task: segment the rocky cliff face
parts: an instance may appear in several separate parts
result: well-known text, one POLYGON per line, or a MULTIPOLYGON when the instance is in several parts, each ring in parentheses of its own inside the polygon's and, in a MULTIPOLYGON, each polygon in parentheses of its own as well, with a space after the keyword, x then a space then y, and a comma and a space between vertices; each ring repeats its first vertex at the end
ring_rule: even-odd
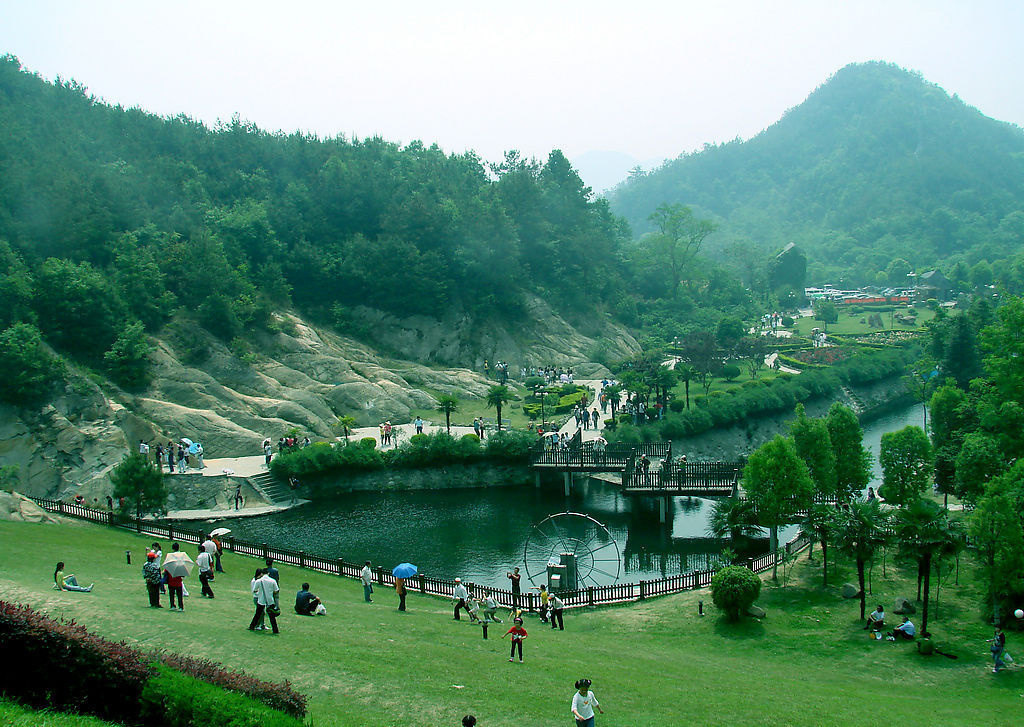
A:
MULTIPOLYGON (((285 320, 290 333, 262 334, 252 340, 256 360, 247 364, 201 329, 190 334, 203 339, 211 353, 201 364, 188 365, 173 341, 162 338, 153 340, 153 385, 143 393, 132 395, 80 371, 72 375, 61 394, 40 410, 26 411, 0 405, 0 464, 19 466, 16 489, 37 496, 65 497, 80 493, 90 502, 109 493, 108 471, 142 439, 150 442, 187 437, 203 443, 208 459, 258 453, 263 437, 277 438, 293 427, 312 436, 327 437, 337 416, 352 415, 360 426, 385 420, 407 421, 413 409, 432 409, 436 404, 434 393, 451 393, 463 399, 484 396, 490 383, 480 373, 483 359, 506 360, 516 367, 531 364, 575 365, 584 374, 601 373, 601 366, 586 361, 599 340, 580 334, 542 302, 534 300, 528 324, 475 327, 467 317, 441 321, 415 316, 402 320, 367 310, 359 311, 371 331, 376 349, 290 316, 285 320)), ((635 340, 623 329, 601 322, 601 344, 612 357, 624 357, 640 350, 635 340)))

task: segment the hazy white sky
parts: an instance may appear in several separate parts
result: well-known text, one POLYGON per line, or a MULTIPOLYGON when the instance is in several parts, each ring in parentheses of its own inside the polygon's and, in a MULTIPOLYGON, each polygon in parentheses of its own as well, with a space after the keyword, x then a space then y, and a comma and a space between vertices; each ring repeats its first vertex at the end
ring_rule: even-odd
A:
POLYGON ((211 124, 237 113, 267 130, 307 130, 321 135, 378 136, 404 143, 417 138, 455 152, 470 148, 491 161, 512 147, 539 158, 558 147, 571 157, 593 150, 623 151, 639 159, 672 157, 710 142, 755 135, 847 63, 878 59, 912 68, 990 116, 1024 126, 1024 0, 738 0, 489 2, 485 0, 270 2, 251 0, 102 1, 0 0, 0 53, 16 54, 25 66, 47 78, 74 78, 105 100, 168 115, 184 113, 211 124))

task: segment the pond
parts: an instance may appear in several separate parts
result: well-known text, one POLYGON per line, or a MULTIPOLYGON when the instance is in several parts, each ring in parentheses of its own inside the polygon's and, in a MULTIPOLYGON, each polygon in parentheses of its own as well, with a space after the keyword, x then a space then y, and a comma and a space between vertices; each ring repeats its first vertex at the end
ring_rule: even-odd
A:
MULTIPOLYGON (((543 572, 544 562, 537 563, 537 540, 553 534, 547 525, 540 531, 534 528, 553 513, 572 512, 584 514, 603 525, 615 545, 609 544, 602 531, 586 537, 589 550, 600 548, 601 566, 593 576, 596 583, 612 583, 615 575, 606 560, 610 553, 617 553, 618 580, 625 582, 654 579, 706 568, 717 563, 722 544, 708 537, 707 524, 713 504, 710 499, 671 497, 669 523, 660 523, 657 498, 623 494, 615 485, 591 479, 577 481, 570 496, 565 497, 560 483, 534 487, 496 487, 479 489, 345 494, 277 514, 233 521, 229 524, 236 537, 360 563, 367 559, 389 568, 403 561, 413 562, 424 574, 507 588, 506 573, 516 565, 532 572, 543 572), (529 556, 524 564, 524 551, 529 544, 529 556)), ((921 407, 913 406, 886 414, 864 426, 865 443, 872 451, 878 481, 877 451, 882 434, 910 424, 921 425, 921 407)), ((779 534, 783 541, 795 534, 796 527, 779 534)))

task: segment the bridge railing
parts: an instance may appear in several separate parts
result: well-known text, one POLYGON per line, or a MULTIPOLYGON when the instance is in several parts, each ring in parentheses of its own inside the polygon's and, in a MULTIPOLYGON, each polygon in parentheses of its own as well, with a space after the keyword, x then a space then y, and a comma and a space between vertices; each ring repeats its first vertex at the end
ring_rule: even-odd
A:
MULTIPOLYGON (((654 580, 596 586, 558 594, 568 608, 594 607, 600 605, 630 602, 709 586, 715 570, 703 570, 654 580)), ((161 523, 49 499, 30 497, 37 505, 50 512, 126 529, 165 540, 201 543, 206 531, 179 527, 171 523, 161 523)), ((226 536, 222 541, 224 549, 229 552, 264 559, 269 557, 278 562, 327 574, 356 579, 360 578, 362 565, 296 550, 247 541, 226 536)), ((455 587, 455 580, 419 574, 405 580, 407 589, 430 595, 451 598, 455 587)), ((764 571, 806 546, 810 541, 802 535, 798 535, 776 551, 747 561, 745 565, 755 572, 764 571)), ((477 597, 488 591, 503 607, 511 607, 516 596, 507 590, 477 585, 466 581, 467 590, 477 597)), ((540 603, 539 594, 528 592, 517 594, 519 607, 527 611, 538 610, 540 603)), ((379 566, 374 571, 374 583, 384 587, 394 587, 395 579, 391 572, 379 566)))
POLYGON ((569 468, 576 467, 589 467, 598 468, 604 466, 614 469, 621 469, 632 455, 632 445, 614 444, 606 445, 603 452, 593 447, 591 443, 587 441, 582 447, 574 449, 548 449, 535 453, 533 459, 533 465, 545 465, 569 468))

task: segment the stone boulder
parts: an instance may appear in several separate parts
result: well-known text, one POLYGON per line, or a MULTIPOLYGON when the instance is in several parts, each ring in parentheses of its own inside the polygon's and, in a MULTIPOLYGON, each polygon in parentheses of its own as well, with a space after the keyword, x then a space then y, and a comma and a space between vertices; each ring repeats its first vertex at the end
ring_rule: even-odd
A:
POLYGON ((912 615, 916 613, 916 607, 909 599, 901 597, 895 598, 894 607, 894 613, 901 615, 912 615))
POLYGON ((766 616, 766 611, 762 608, 756 605, 751 605, 747 611, 747 615, 760 619, 764 619, 766 616))
POLYGON ((842 586, 841 591, 841 596, 846 599, 852 599, 860 597, 860 591, 857 586, 847 583, 842 586))
POLYGON ((55 523, 60 522, 29 499, 17 493, 0 491, 0 520, 24 522, 36 522, 55 523))

